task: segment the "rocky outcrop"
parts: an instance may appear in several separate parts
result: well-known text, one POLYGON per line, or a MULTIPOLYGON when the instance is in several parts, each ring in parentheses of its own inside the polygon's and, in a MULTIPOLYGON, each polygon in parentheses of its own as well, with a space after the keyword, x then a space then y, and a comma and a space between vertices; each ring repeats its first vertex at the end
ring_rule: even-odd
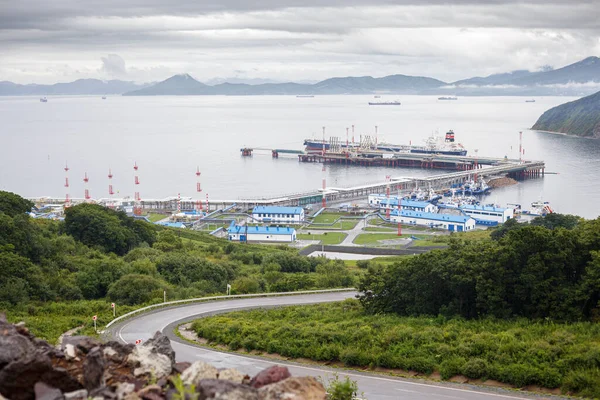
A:
POLYGON ((59 348, 54 348, 47 343, 32 336, 24 325, 11 325, 0 313, 0 399, 21 400, 83 400, 87 399, 146 400, 179 399, 262 400, 286 399, 291 400, 326 400, 326 393, 322 385, 313 378, 291 377, 287 367, 275 366, 260 372, 252 378, 235 369, 219 369, 201 361, 193 363, 176 363, 175 354, 167 337, 158 332, 141 346, 126 345, 116 342, 103 343, 93 338, 78 336, 66 337, 59 348))

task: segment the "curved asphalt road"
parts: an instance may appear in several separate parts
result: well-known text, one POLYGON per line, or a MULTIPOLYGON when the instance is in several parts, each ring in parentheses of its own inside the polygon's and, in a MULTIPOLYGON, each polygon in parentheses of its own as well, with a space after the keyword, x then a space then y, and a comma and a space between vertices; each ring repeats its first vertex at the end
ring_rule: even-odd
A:
POLYGON ((498 389, 447 383, 432 383, 416 379, 409 380, 374 374, 291 363, 283 361, 272 361, 259 357, 245 356, 221 352, 193 345, 180 339, 173 332, 177 325, 197 318, 245 308, 270 307, 338 301, 356 296, 354 292, 337 292, 333 293, 250 298, 208 302, 167 308, 143 314, 111 327, 108 333, 116 339, 126 343, 134 343, 138 339, 147 340, 158 330, 170 337, 178 361, 205 361, 219 368, 235 368, 251 376, 263 369, 275 364, 286 365, 294 376, 312 376, 331 377, 333 373, 338 372, 341 378, 348 376, 358 383, 359 389, 368 400, 417 399, 457 400, 530 399, 559 398, 555 396, 539 396, 498 389))

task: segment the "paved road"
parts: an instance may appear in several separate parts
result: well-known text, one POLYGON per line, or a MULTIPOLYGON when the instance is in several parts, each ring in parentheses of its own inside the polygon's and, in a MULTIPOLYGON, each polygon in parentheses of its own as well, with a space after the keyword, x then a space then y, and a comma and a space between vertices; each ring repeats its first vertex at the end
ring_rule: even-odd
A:
POLYGON ((268 307, 338 301, 355 296, 354 292, 337 292, 333 293, 273 297, 253 298, 209 302, 162 309, 127 320, 111 328, 109 334, 125 343, 133 343, 138 339, 147 340, 157 331, 161 331, 170 337, 177 356, 177 360, 193 362, 201 359, 219 368, 228 368, 233 367, 251 376, 263 369, 275 364, 285 364, 294 376, 312 376, 331 377, 332 372, 338 372, 341 377, 348 376, 357 382, 366 399, 371 400, 415 399, 456 400, 506 399, 557 398, 553 396, 541 396, 527 395, 512 391, 447 383, 434 384, 423 380, 409 380, 367 373, 327 368, 277 361, 277 362, 258 357, 251 357, 221 352, 192 345, 177 337, 172 331, 177 325, 194 319, 199 316, 205 316, 245 308, 268 307))

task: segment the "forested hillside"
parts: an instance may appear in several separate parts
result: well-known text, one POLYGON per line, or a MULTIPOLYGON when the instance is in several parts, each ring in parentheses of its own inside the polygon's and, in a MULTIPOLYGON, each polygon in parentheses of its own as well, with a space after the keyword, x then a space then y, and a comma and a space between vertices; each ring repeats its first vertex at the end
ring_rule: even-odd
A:
POLYGON ((600 138, 600 92, 594 94, 575 101, 563 104, 546 111, 533 126, 532 129, 564 133, 577 136, 586 137, 600 138))
POLYGON ((110 302, 116 302, 121 313, 125 306, 162 301, 165 290, 169 300, 225 293, 227 284, 231 284, 233 293, 247 293, 297 290, 353 286, 355 279, 342 262, 329 261, 323 258, 304 257, 297 254, 297 250, 282 246, 269 246, 234 244, 199 232, 167 229, 128 217, 123 213, 92 204, 83 204, 68 208, 63 222, 30 218, 28 214, 32 206, 30 202, 12 193, 0 192, 0 311, 6 310, 10 319, 25 318, 33 329, 39 328, 36 334, 46 338, 54 338, 63 331, 84 323, 90 323, 92 314, 99 313, 105 318, 111 318, 110 302), (66 317, 60 322, 60 316, 66 317))
POLYGON ((520 224, 510 221, 492 233, 492 240, 470 241, 452 240, 448 249, 430 252, 386 267, 372 266, 359 286, 361 293, 361 302, 369 313, 389 312, 405 316, 418 315, 439 315, 472 318, 490 317, 503 318, 522 317, 560 321, 600 320, 600 220, 579 220, 575 217, 556 215, 537 219, 531 224, 520 224))

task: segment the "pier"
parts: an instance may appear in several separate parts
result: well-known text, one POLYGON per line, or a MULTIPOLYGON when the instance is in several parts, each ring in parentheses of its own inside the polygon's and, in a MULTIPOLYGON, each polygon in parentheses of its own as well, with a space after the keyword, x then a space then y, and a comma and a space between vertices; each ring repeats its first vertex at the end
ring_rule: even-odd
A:
POLYGON ((278 158, 279 154, 283 154, 300 155, 304 154, 304 151, 299 150, 281 149, 275 149, 255 147, 244 147, 240 149, 240 154, 244 157, 248 157, 252 156, 254 151, 260 151, 271 152, 273 158, 278 158))

